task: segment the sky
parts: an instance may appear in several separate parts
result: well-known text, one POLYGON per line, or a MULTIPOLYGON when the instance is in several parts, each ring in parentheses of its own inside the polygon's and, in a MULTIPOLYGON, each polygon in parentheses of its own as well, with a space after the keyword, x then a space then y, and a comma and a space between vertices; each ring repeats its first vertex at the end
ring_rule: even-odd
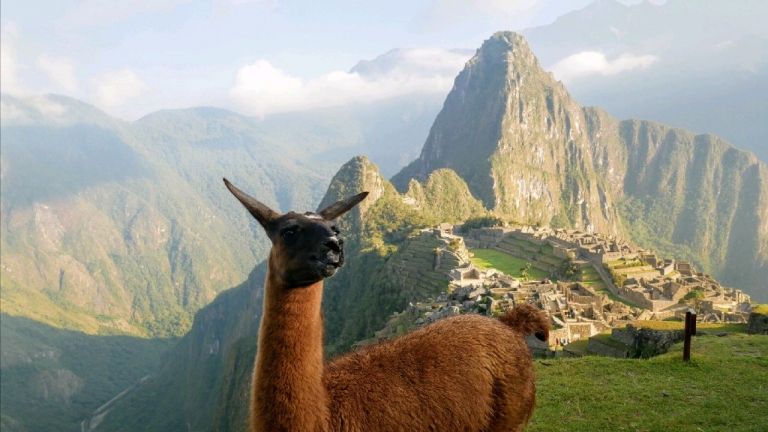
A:
MULTIPOLYGON (((257 115, 381 99, 409 93, 447 93, 469 55, 451 49, 475 49, 497 30, 515 30, 549 24, 562 14, 587 6, 593 0, 442 0, 340 1, 223 0, 203 1, 177 0, 3 0, 0 4, 0 91, 11 95, 62 94, 91 103, 117 117, 132 121, 157 110, 201 106, 219 106, 250 115, 257 115), (371 60, 396 48, 406 49, 398 54, 398 67, 372 79, 350 71, 360 60, 371 60)), ((622 0, 629 5, 638 0, 622 0)))

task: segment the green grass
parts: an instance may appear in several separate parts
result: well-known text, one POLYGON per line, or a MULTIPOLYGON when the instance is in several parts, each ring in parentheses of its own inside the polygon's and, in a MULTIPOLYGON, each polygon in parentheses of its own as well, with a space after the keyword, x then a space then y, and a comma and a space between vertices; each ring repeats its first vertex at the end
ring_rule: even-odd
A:
MULTIPOLYGON (((520 269, 524 267, 530 261, 525 259, 516 257, 496 250, 488 249, 470 249, 474 256, 471 260, 476 266, 487 269, 492 268, 500 271, 508 275, 516 278, 520 278, 520 269)), ((546 278, 550 276, 548 272, 532 267, 528 272, 531 278, 535 280, 546 278)))
POLYGON ((763 305, 758 305, 752 312, 758 313, 761 314, 768 315, 768 304, 761 304, 763 305))
POLYGON ((633 303, 629 301, 617 296, 610 291, 611 290, 605 289, 598 289, 594 291, 598 294, 605 294, 613 301, 619 302, 624 304, 630 307, 644 309, 644 308, 633 303))
POLYGON ((580 283, 583 285, 587 286, 596 285, 603 285, 604 283, 602 279, 599 279, 597 280, 581 281, 580 283))
POLYGON ((587 351, 588 343, 588 339, 583 339, 573 342, 569 343, 565 348, 567 351, 571 351, 576 353, 582 356, 593 355, 587 351))
POLYGON ((623 350, 634 351, 632 348, 621 342, 611 338, 611 330, 591 337, 611 347, 623 350))
POLYGON ((526 432, 633 431, 641 432, 660 431, 768 431, 768 350, 768 337, 739 335, 725 337, 704 336, 695 338, 692 345, 692 360, 687 363, 682 362, 682 344, 674 345, 669 353, 648 360, 632 359, 618 359, 591 356, 582 358, 536 361, 537 385, 537 408, 526 432))
MULTIPOLYGON (((639 328, 647 328, 657 330, 683 330, 686 324, 682 321, 658 321, 651 320, 647 321, 637 321, 632 325, 639 328)), ((697 323, 697 331, 702 330, 717 332, 729 332, 746 333, 746 324, 705 323, 697 323)))
POLYGON ((627 271, 623 271, 629 269, 625 269, 615 270, 617 273, 622 274, 629 276, 637 274, 648 273, 654 271, 653 269, 648 269, 636 268, 638 269, 631 268, 631 270, 627 271))

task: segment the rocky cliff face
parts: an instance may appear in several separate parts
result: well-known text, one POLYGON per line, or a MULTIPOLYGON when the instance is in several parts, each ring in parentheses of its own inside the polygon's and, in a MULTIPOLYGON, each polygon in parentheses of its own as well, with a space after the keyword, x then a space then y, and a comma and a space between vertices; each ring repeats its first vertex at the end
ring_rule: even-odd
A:
POLYGON ((639 244, 682 259, 693 259, 704 272, 712 274, 725 285, 742 289, 759 302, 768 299, 768 199, 768 168, 751 153, 737 149, 728 143, 712 135, 696 135, 683 129, 666 127, 653 122, 633 120, 617 121, 595 107, 584 110, 597 173, 607 179, 608 194, 621 204, 620 213, 629 237, 639 244))
POLYGON ((638 120, 617 121, 598 108, 580 108, 561 84, 543 70, 521 35, 501 31, 485 42, 458 77, 432 129, 419 158, 391 179, 398 189, 406 192, 410 179, 426 180, 432 173, 445 168, 455 171, 467 184, 471 193, 496 215, 526 223, 541 223, 631 237, 638 244, 681 258, 691 260, 723 282, 745 290, 758 300, 767 295, 764 281, 768 279, 768 187, 766 166, 750 153, 742 151, 717 138, 638 120))
POLYGON ((472 194, 481 200, 487 208, 501 215, 522 221, 541 221, 547 223, 557 216, 575 227, 609 233, 621 233, 615 206, 605 191, 608 187, 604 178, 597 176, 583 112, 561 84, 543 70, 523 38, 515 33, 499 32, 484 43, 456 79, 454 86, 434 124, 419 158, 393 178, 393 185, 404 192, 411 177, 423 181, 434 171, 441 168, 450 168, 466 181, 472 194))

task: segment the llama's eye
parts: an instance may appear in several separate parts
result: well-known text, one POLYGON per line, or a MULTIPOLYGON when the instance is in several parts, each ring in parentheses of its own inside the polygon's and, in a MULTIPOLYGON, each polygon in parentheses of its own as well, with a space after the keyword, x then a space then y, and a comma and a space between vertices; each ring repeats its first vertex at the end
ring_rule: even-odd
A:
POLYGON ((291 229, 287 229, 283 231, 282 230, 281 236, 284 240, 288 240, 292 238, 295 234, 295 230, 291 229))

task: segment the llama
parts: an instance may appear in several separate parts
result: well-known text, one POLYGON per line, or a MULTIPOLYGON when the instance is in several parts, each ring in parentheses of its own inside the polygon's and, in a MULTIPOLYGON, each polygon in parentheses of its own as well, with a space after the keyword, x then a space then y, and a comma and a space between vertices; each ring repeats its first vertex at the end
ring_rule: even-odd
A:
POLYGON ((517 306, 498 319, 472 314, 447 318, 396 339, 361 349, 324 363, 321 303, 324 279, 333 275, 345 262, 343 242, 333 220, 350 210, 367 196, 365 192, 340 201, 317 213, 277 213, 224 180, 227 187, 264 228, 273 245, 269 254, 263 309, 252 391, 251 424, 253 431, 393 431, 520 431, 531 417, 535 402, 534 370, 531 356, 524 340, 524 334, 534 334, 541 340, 548 339, 548 319, 532 305, 517 306))

